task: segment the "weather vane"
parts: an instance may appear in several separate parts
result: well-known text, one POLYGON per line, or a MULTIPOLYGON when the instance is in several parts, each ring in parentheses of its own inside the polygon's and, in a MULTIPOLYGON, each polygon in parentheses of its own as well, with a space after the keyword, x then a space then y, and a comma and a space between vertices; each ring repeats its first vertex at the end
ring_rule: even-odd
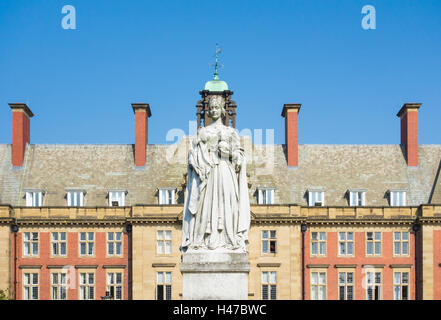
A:
POLYGON ((224 67, 220 64, 219 63, 219 56, 221 52, 221 48, 219 47, 217 43, 216 44, 216 51, 215 56, 216 60, 215 61, 214 80, 219 80, 218 71, 218 67, 224 67))

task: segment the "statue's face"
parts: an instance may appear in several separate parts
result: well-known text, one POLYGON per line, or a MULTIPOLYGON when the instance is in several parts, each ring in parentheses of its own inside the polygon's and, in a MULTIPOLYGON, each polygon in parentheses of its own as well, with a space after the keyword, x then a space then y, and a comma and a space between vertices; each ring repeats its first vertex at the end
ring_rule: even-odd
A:
POLYGON ((212 100, 209 104, 209 111, 208 109, 209 117, 212 118, 214 120, 216 120, 221 117, 222 113, 222 108, 220 103, 216 100, 212 100))

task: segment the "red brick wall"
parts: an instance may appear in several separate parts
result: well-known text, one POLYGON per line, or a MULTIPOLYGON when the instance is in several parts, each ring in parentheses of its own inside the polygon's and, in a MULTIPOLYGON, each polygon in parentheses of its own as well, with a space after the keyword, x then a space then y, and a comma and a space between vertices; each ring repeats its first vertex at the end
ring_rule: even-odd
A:
MULTIPOLYGON (((79 257, 79 232, 74 232, 67 232, 67 253, 65 258, 54 258, 50 257, 50 232, 39 232, 39 257, 35 258, 31 257, 23 257, 23 253, 22 232, 17 233, 17 300, 22 300, 22 278, 23 270, 18 266, 42 265, 41 269, 31 270, 40 273, 39 283, 40 289, 40 300, 51 300, 50 279, 50 273, 59 271, 62 269, 48 269, 47 265, 59 265, 75 267, 77 265, 98 265, 97 269, 93 269, 95 272, 95 299, 100 300, 106 293, 106 270, 102 265, 123 265, 127 266, 123 270, 123 299, 128 299, 128 235, 123 232, 123 253, 122 257, 106 257, 106 231, 99 231, 95 232, 95 257, 79 257)), ((79 273, 84 269, 76 269, 74 268, 76 283, 72 288, 68 288, 67 300, 78 300, 78 289, 79 273)), ((12 259, 14 253, 12 251, 12 259)))
POLYGON ((405 147, 406 154, 408 166, 418 166, 418 111, 407 111, 401 118, 401 142, 405 147))
POLYGON ((25 152, 26 143, 30 143, 30 121, 28 117, 25 112, 19 111, 13 111, 12 114, 12 165, 18 167, 22 166, 25 152))
MULTIPOLYGON (((409 243, 409 257, 393 257, 393 231, 382 232, 382 257, 367 257, 365 253, 365 240, 366 236, 365 232, 354 232, 355 245, 354 248, 354 257, 338 257, 338 232, 327 232, 327 257, 310 257, 310 230, 305 233, 305 299, 310 300, 310 273, 315 269, 307 268, 306 265, 311 264, 329 264, 327 271, 327 299, 332 300, 338 300, 338 273, 340 269, 335 268, 335 264, 352 264, 356 265, 354 273, 354 299, 359 300, 366 300, 366 292, 362 285, 365 274, 362 267, 363 265, 382 264, 386 265, 381 269, 382 275, 382 300, 393 300, 393 275, 394 269, 389 266, 392 264, 411 264, 412 266, 409 271, 409 293, 410 299, 415 299, 415 278, 414 257, 415 249, 414 234, 410 232, 409 243)), ((350 270, 342 268, 341 271, 350 270)), ((378 230, 366 230, 369 231, 380 231, 378 230)))
POLYGON ((408 166, 418 166, 418 112, 413 111, 407 113, 407 153, 406 151, 407 156, 408 166))
POLYGON ((288 166, 297 167, 298 165, 298 112, 286 112, 285 121, 285 141, 286 145, 287 157, 288 166))
POLYGON ((148 142, 148 120, 146 111, 136 110, 135 113, 135 166, 145 166, 146 154, 146 145, 148 142))

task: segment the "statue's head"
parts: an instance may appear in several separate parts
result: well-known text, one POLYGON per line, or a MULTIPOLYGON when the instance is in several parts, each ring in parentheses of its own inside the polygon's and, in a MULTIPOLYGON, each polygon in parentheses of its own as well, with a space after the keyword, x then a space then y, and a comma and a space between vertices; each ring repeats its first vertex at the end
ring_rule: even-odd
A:
POLYGON ((225 117, 226 114, 225 105, 224 99, 220 96, 218 95, 214 95, 209 98, 208 107, 208 114, 211 119, 216 120, 220 117, 225 117))

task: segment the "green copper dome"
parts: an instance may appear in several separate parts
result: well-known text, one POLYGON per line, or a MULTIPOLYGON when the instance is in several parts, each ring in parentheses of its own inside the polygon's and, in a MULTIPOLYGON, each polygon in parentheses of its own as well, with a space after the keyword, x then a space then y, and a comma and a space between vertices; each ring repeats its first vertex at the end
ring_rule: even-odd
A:
POLYGON ((219 79, 217 72, 216 72, 213 80, 206 82, 205 86, 205 90, 212 91, 221 91, 228 90, 228 86, 226 82, 219 79))

